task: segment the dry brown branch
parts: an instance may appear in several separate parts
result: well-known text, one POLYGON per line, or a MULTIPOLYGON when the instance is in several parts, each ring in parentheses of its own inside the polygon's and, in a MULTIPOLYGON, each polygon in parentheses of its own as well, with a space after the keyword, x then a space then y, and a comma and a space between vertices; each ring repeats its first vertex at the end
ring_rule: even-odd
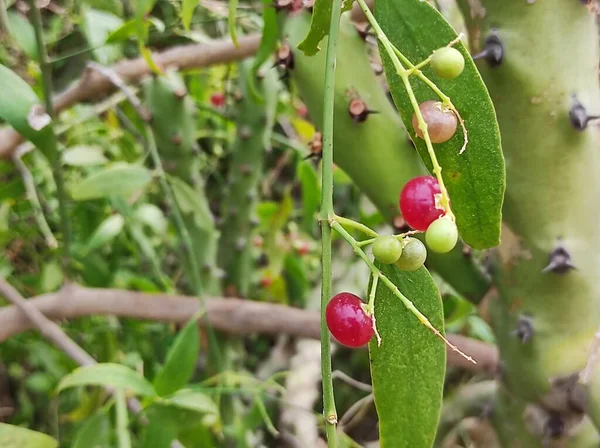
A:
MULTIPOLYGON (((59 320, 94 315, 111 315, 157 321, 185 323, 200 307, 201 303, 197 298, 165 294, 147 294, 115 289, 100 289, 86 288, 74 285, 67 285, 59 292, 40 296, 26 301, 50 319, 59 320)), ((227 332, 237 334, 259 333, 276 335, 285 334, 302 338, 320 339, 319 313, 315 311, 307 311, 282 305, 236 299, 208 298, 204 302, 208 318, 214 328, 227 332)), ((448 339, 454 344, 477 360, 477 365, 470 363, 451 351, 448 352, 448 364, 471 371, 491 373, 495 372, 498 358, 495 347, 482 342, 458 335, 448 335, 448 339)), ((18 333, 34 328, 31 322, 14 306, 0 307, 0 342, 18 333)))
MULTIPOLYGON (((179 46, 154 55, 154 61, 161 67, 175 66, 182 70, 186 70, 231 62, 243 59, 254 54, 258 47, 260 40, 260 35, 256 34, 239 38, 239 47, 235 46, 230 40, 216 40, 210 43, 179 46)), ((96 98, 115 90, 113 83, 103 75, 92 69, 86 69, 80 79, 73 85, 53 99, 54 108, 57 114, 75 104, 96 98)), ((143 58, 121 61, 110 68, 126 83, 136 83, 152 72, 143 58)), ((0 157, 9 157, 23 141, 21 135, 11 128, 2 128, 0 132, 0 157)))

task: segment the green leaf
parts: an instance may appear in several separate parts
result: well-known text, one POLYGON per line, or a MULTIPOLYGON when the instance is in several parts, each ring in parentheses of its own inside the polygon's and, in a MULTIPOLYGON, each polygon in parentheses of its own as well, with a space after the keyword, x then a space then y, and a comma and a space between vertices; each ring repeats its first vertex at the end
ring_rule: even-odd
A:
POLYGON ((21 14, 10 11, 7 13, 8 23, 10 29, 10 33, 20 48, 24 51, 26 55, 35 60, 39 60, 39 52, 34 29, 30 22, 21 14))
MULTIPOLYGON (((455 136, 443 144, 433 144, 439 162, 442 167, 442 176, 447 187, 462 239, 473 248, 482 249, 499 245, 500 236, 501 212, 505 187, 505 168, 501 147, 499 130, 494 109, 487 90, 468 52, 462 43, 453 46, 462 53, 465 59, 465 69, 459 77, 453 80, 439 79, 428 66, 422 70, 445 94, 449 96, 464 120, 467 128, 469 143, 464 154, 459 154, 463 141, 462 132, 457 131, 455 136)), ((440 14, 427 2, 416 0, 377 0, 375 15, 382 28, 392 43, 415 65, 426 58, 435 50, 448 44, 457 37, 455 32, 440 14)), ((401 79, 397 75, 385 50, 380 46, 386 76, 395 102, 423 160, 431 172, 432 168, 424 140, 415 136, 411 121, 414 112, 401 79)), ((436 94, 413 74, 411 84, 419 103, 437 98, 436 94)))
POLYGON ((61 286, 63 282, 63 273, 60 265, 57 261, 53 261, 48 263, 43 266, 40 278, 40 290, 45 293, 57 290, 61 286))
POLYGON ((272 7, 272 0, 263 0, 263 26, 261 40, 259 47, 253 61, 251 69, 248 74, 248 83, 251 94, 255 97, 257 101, 262 101, 262 96, 256 85, 256 75, 259 69, 271 56, 275 51, 279 37, 279 33, 276 9, 272 7))
POLYGON ((195 190, 179 178, 170 176, 169 181, 176 201, 183 214, 193 214, 194 218, 194 222, 198 228, 210 231, 214 230, 214 218, 211 212, 205 195, 195 190))
POLYGON ((88 252, 98 248, 110 242, 121 233, 124 226, 125 221, 122 215, 116 214, 108 217, 98 226, 88 241, 86 248, 88 252))
POLYGON ((239 48, 239 44, 237 39, 236 24, 236 16, 237 12, 238 0, 229 0, 228 4, 229 6, 228 21, 228 25, 230 36, 235 46, 239 48))
MULTIPOLYGON (((320 49, 319 44, 329 33, 332 9, 332 0, 316 0, 314 4, 311 23, 309 31, 307 35, 302 42, 298 45, 298 49, 304 52, 305 56, 312 56, 318 53, 320 49)), ((342 7, 342 12, 349 11, 352 6, 352 0, 343 0, 342 7)))
MULTIPOLYGON (((382 448, 430 448, 434 440, 442 403, 442 393, 445 373, 446 353, 443 342, 422 325, 418 320, 380 280, 376 293, 375 312, 377 327, 383 342, 378 348, 375 337, 369 345, 373 389, 380 427, 380 443, 382 448)), ((443 331, 443 310, 441 298, 434 282, 425 268, 412 272, 401 271, 392 265, 382 267, 383 273, 410 299, 438 330, 443 331)))
POLYGON ((75 437, 73 448, 110 448, 111 446, 110 442, 111 430, 110 419, 106 414, 101 413, 89 418, 84 425, 80 428, 75 437))
POLYGON ((54 136, 50 126, 46 126, 33 128, 28 118, 35 108, 40 106, 40 100, 28 84, 16 74, 5 66, 0 65, 0 105, 0 119, 4 120, 19 132, 22 136, 30 141, 39 148, 46 152, 53 148, 54 136))
POLYGON ((81 367, 76 369, 61 380, 58 386, 58 392, 62 391, 68 388, 83 386, 101 386, 117 388, 121 388, 133 392, 137 395, 151 397, 157 395, 151 383, 137 372, 121 364, 109 363, 101 363, 93 365, 81 367))
MULTIPOLYGON (((138 28, 138 22, 135 20, 129 20, 109 34, 106 40, 107 44, 122 42, 136 36, 138 28)), ((151 16, 148 21, 144 21, 141 26, 145 28, 146 35, 151 24, 160 32, 163 32, 165 28, 164 22, 151 16)))
POLYGON ((304 161, 298 164, 297 177, 301 184, 302 194, 302 209, 303 227, 306 232, 312 235, 317 221, 316 216, 320 206, 320 187, 318 178, 314 168, 310 163, 304 161))
POLYGON ((185 386, 193 376, 200 350, 200 344, 197 323, 198 318, 204 313, 200 312, 190 320, 177 336, 170 348, 167 354, 165 364, 155 377, 153 384, 158 395, 162 396, 170 394, 185 386))
POLYGON ((194 11, 198 5, 199 0, 183 0, 182 3, 181 13, 181 17, 182 23, 186 31, 190 31, 191 23, 194 11))
POLYGON ((134 216, 136 220, 150 228, 157 236, 163 236, 167 229, 168 224, 163 212, 160 208, 153 204, 143 204, 135 210, 134 216))
POLYGON ((140 42, 146 42, 148 35, 148 30, 147 17, 155 6, 157 0, 138 0, 135 13, 136 33, 137 37, 140 42))
POLYGON ((92 174, 81 182, 76 186, 72 188, 72 197, 76 200, 85 200, 101 198, 112 196, 127 196, 142 189, 151 181, 152 177, 151 172, 147 169, 140 166, 123 163, 119 163, 103 169, 92 174))
POLYGON ((80 167, 106 164, 108 161, 104 155, 102 149, 94 146, 79 145, 66 149, 62 154, 62 162, 67 165, 80 167))
POLYGON ((112 14, 107 12, 89 8, 83 8, 82 30, 89 44, 93 49, 94 56, 99 63, 103 65, 111 64, 120 58, 121 54, 119 47, 110 45, 106 45, 107 39, 112 33, 123 25, 123 20, 112 14))
POLYGON ((0 447, 5 448, 53 448, 58 447, 58 442, 51 437, 45 434, 17 426, 0 423, 0 447))
POLYGON ((190 389, 182 389, 173 395, 164 399, 162 403, 184 409, 200 413, 209 414, 218 414, 219 410, 214 400, 204 393, 190 389))

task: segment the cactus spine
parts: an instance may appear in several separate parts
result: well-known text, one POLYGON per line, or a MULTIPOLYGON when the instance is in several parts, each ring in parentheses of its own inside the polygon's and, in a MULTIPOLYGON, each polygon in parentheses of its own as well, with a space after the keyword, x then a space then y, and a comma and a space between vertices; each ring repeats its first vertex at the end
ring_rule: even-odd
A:
POLYGON ((586 366, 595 333, 600 323, 600 269, 598 259, 600 240, 596 211, 600 203, 600 187, 598 180, 600 136, 597 127, 587 124, 587 116, 596 114, 600 107, 598 83, 598 32, 594 16, 581 1, 537 2, 488 0, 474 1, 460 0, 469 32, 472 51, 482 57, 479 66, 495 105, 500 125, 507 170, 507 187, 503 213, 505 226, 494 269, 499 295, 490 302, 490 315, 503 363, 503 393, 497 412, 506 418, 497 426, 504 446, 516 447, 547 446, 598 446, 598 434, 590 434, 589 422, 582 420, 582 408, 598 409, 600 396, 593 393, 582 403, 574 395, 579 372, 586 366))
POLYGON ((222 203, 221 215, 222 219, 221 236, 219 247, 219 264, 227 273, 225 288, 230 291, 233 286, 238 296, 247 297, 250 285, 252 262, 250 247, 252 227, 252 217, 258 194, 258 185, 263 173, 265 147, 269 139, 264 138, 271 132, 267 118, 267 108, 275 108, 277 104, 277 78, 275 70, 266 70, 263 78, 256 83, 261 94, 262 101, 253 93, 251 82, 252 60, 246 60, 240 64, 240 75, 239 79, 241 96, 237 109, 238 113, 236 123, 237 137, 232 149, 231 161, 229 167, 227 192, 222 203))

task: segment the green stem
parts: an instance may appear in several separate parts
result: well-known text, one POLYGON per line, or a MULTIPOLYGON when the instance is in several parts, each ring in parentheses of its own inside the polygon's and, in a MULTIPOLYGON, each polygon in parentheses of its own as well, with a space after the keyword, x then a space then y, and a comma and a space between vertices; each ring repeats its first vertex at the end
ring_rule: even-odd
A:
POLYGON ((123 389, 117 389, 114 394, 115 398, 116 414, 116 429, 119 448, 131 448, 131 440, 128 428, 129 420, 125 393, 123 389))
POLYGON ((343 226, 347 228, 351 228, 360 231, 369 236, 376 238, 378 237, 378 233, 373 230, 367 226, 359 222, 343 217, 335 215, 335 220, 343 226))
POLYGON ((332 262, 331 245, 331 228, 327 223, 334 217, 333 200, 333 146, 334 110, 336 54, 342 0, 333 0, 327 49, 325 73, 323 136, 322 165, 322 191, 320 216, 322 236, 322 277, 321 300, 321 355, 324 413, 329 448, 337 447, 336 425, 338 420, 333 389, 331 361, 331 346, 330 337, 325 317, 326 308, 331 296, 331 266, 332 262))
POLYGON ((32 11, 32 22, 35 32, 39 54, 43 85, 46 112, 52 119, 49 125, 52 131, 51 146, 48 156, 51 163, 53 176, 56 184, 59 206, 60 222, 63 241, 62 260, 63 267, 67 273, 69 272, 71 253, 71 236, 66 203, 67 196, 64 185, 64 178, 61 160, 57 145, 56 135, 54 131, 54 124, 55 116, 52 97, 52 71, 44 41, 43 28, 41 16, 35 0, 28 0, 32 11))
POLYGON ((154 166, 158 174, 159 181, 164 194, 173 214, 177 230, 185 248, 189 260, 190 268, 189 273, 194 293, 198 296, 202 296, 203 290, 200 275, 200 269, 193 248, 192 240, 182 215, 177 204, 171 188, 167 180, 166 175, 156 144, 152 131, 149 125, 145 125, 145 136, 150 154, 152 158, 154 166))

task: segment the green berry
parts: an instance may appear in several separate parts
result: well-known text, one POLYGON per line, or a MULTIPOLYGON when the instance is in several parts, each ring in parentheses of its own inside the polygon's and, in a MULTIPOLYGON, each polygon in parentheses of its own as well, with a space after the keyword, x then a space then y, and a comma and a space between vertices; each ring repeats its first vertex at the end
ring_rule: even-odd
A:
POLYGON ((434 51, 431 61, 431 67, 436 75, 444 79, 453 79, 459 76, 463 71, 465 63, 463 55, 457 50, 451 47, 444 47, 434 51))
POLYGON ((419 240, 415 238, 409 237, 403 249, 402 254, 396 263, 396 266, 402 270, 409 271, 414 271, 423 266, 427 256, 427 251, 425 245, 419 240))
POLYGON ((446 253, 452 250, 456 245, 458 238, 458 231, 456 225, 452 219, 447 216, 444 216, 431 223, 426 232, 426 242, 428 247, 433 251, 439 253, 446 253))
POLYGON ((372 251, 375 259, 384 264, 393 264, 399 259, 402 253, 402 244, 396 237, 389 235, 377 237, 373 244, 372 251))

